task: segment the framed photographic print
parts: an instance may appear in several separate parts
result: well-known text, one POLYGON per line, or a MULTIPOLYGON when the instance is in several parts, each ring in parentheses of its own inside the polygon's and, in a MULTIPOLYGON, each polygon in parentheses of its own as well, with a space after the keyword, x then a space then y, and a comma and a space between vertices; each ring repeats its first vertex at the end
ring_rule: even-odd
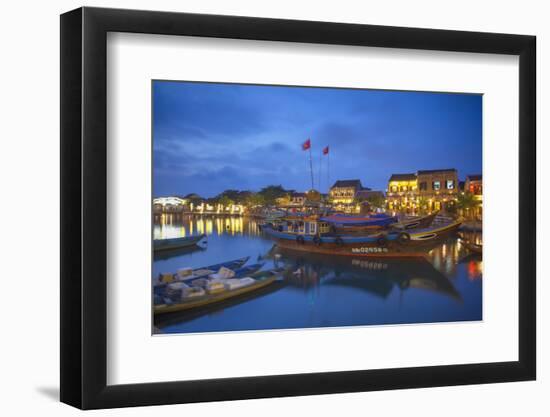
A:
POLYGON ((536 376, 535 257, 535 37, 529 36, 128 10, 83 8, 61 15, 61 222, 61 401, 85 409, 531 380, 536 376))

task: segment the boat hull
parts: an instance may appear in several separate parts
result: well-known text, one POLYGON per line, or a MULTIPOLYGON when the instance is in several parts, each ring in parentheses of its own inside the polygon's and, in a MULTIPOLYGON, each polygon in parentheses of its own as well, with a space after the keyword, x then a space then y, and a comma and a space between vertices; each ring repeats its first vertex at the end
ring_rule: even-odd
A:
POLYGON ((406 219, 400 222, 394 224, 389 227, 391 227, 400 230, 409 230, 422 228, 429 227, 433 222, 438 213, 437 211, 433 213, 422 217, 418 217, 410 219, 406 219))
POLYGON ((154 252, 163 251, 185 248, 194 246, 207 236, 203 234, 202 235, 186 237, 182 238, 164 239, 155 239, 153 242, 154 252))
POLYGON ((437 214, 438 213, 432 213, 432 214, 420 217, 402 220, 401 222, 389 224, 389 226, 348 226, 342 225, 334 227, 337 234, 364 234, 369 232, 382 230, 386 227, 399 231, 416 229, 428 227, 432 224, 437 214))
POLYGON ((274 275, 260 280, 251 285, 233 290, 225 291, 219 294, 204 296, 199 299, 186 302, 171 304, 154 305, 154 316, 165 314, 191 310, 225 301, 232 298, 258 290, 272 284, 279 276, 274 275))
POLYGON ((416 231, 381 233, 364 236, 324 236, 319 238, 314 236, 301 236, 269 229, 263 229, 275 239, 279 248, 312 253, 343 256, 374 257, 378 258, 395 257, 403 258, 410 257, 425 257, 427 250, 456 232, 461 223, 456 222, 449 225, 428 229, 421 229, 416 231))

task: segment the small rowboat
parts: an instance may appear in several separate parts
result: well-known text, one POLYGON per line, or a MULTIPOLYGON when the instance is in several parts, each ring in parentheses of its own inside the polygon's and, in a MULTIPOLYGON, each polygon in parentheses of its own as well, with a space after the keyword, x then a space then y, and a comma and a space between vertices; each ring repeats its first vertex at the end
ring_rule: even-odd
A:
POLYGON ((434 241, 438 241, 445 237, 446 237, 453 233, 456 233, 462 222, 462 220, 458 220, 448 224, 439 226, 420 229, 416 229, 407 232, 403 232, 399 234, 398 242, 402 245, 406 246, 423 245, 434 241))
POLYGON ((428 215, 415 217, 407 218, 397 223, 390 225, 390 227, 396 229, 401 230, 405 230, 421 228, 429 227, 433 222, 438 213, 439 212, 435 212, 428 215))
POLYGON ((199 235, 186 237, 165 239, 153 239, 153 247, 155 252, 160 251, 176 249, 194 246, 198 243, 203 239, 207 237, 203 234, 199 235))
POLYGON ((188 300, 170 304, 163 304, 155 305, 153 310, 155 316, 163 314, 185 311, 217 303, 245 294, 261 289, 275 282, 281 275, 283 271, 280 269, 271 269, 273 270, 262 271, 249 275, 254 280, 249 284, 239 288, 227 290, 214 294, 208 294, 188 300))
POLYGON ((207 276, 216 272, 223 267, 231 270, 235 270, 242 267, 249 259, 249 256, 237 259, 203 267, 192 269, 188 275, 181 277, 177 273, 173 274, 168 274, 173 278, 165 282, 159 281, 155 282, 154 285, 155 288, 160 288, 166 286, 167 283, 177 281, 183 281, 190 280, 201 277, 207 276))

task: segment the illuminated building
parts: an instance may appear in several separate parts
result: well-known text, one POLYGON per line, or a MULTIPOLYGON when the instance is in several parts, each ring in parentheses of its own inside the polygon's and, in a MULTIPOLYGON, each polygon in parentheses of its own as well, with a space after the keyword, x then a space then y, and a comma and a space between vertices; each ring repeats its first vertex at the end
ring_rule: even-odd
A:
POLYGON ((391 210, 400 210, 406 208, 414 209, 418 195, 417 175, 414 173, 405 173, 403 174, 392 174, 389 180, 387 194, 386 192, 388 208, 391 210))
POLYGON ((353 203, 357 193, 362 190, 371 190, 368 188, 364 188, 359 180, 337 180, 331 188, 329 194, 329 199, 331 203, 336 204, 349 204, 353 203))
POLYGON ((402 210, 413 213, 420 209, 421 204, 427 211, 444 210, 451 205, 455 203, 459 190, 458 174, 456 169, 441 169, 437 170, 420 170, 415 173, 397 174, 393 174, 388 181, 387 202, 389 210, 402 210))
POLYGON ((481 173, 476 175, 467 175, 464 187, 464 191, 472 194, 475 200, 479 202, 479 205, 475 207, 473 215, 477 218, 481 220, 482 212, 483 190, 482 177, 481 173))
POLYGON ((153 211, 156 213, 175 213, 183 211, 184 206, 189 203, 187 199, 174 196, 170 196, 168 197, 161 197, 153 199, 153 211))
POLYGON ((455 203, 458 193, 458 174, 456 169, 443 169, 439 170, 426 170, 418 171, 417 175, 418 187, 418 197, 428 201, 428 210, 445 210, 451 204, 455 203))
POLYGON ((337 180, 330 189, 329 194, 329 201, 337 210, 341 210, 347 212, 354 212, 359 210, 355 200, 359 191, 370 191, 370 188, 363 187, 360 180, 356 179, 352 180, 337 180))
POLYGON ((297 192, 293 192, 290 196, 290 205, 293 206, 304 206, 306 202, 306 193, 297 192))

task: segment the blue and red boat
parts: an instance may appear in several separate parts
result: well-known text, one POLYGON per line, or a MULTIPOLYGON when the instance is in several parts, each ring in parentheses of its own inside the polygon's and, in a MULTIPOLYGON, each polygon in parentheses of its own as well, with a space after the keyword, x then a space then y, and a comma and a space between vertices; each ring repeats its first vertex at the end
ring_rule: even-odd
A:
POLYGON ((452 221, 435 226, 409 229, 405 227, 391 227, 398 224, 396 217, 384 215, 377 215, 363 218, 339 215, 322 217, 315 216, 296 218, 286 218, 275 224, 264 225, 262 229, 266 234, 276 240, 279 248, 334 255, 385 257, 408 257, 425 256, 426 248, 432 246, 457 231, 461 224, 461 220, 452 221), (346 233, 346 227, 363 227, 363 233, 352 232, 346 233), (377 227, 369 231, 368 227, 377 227))

